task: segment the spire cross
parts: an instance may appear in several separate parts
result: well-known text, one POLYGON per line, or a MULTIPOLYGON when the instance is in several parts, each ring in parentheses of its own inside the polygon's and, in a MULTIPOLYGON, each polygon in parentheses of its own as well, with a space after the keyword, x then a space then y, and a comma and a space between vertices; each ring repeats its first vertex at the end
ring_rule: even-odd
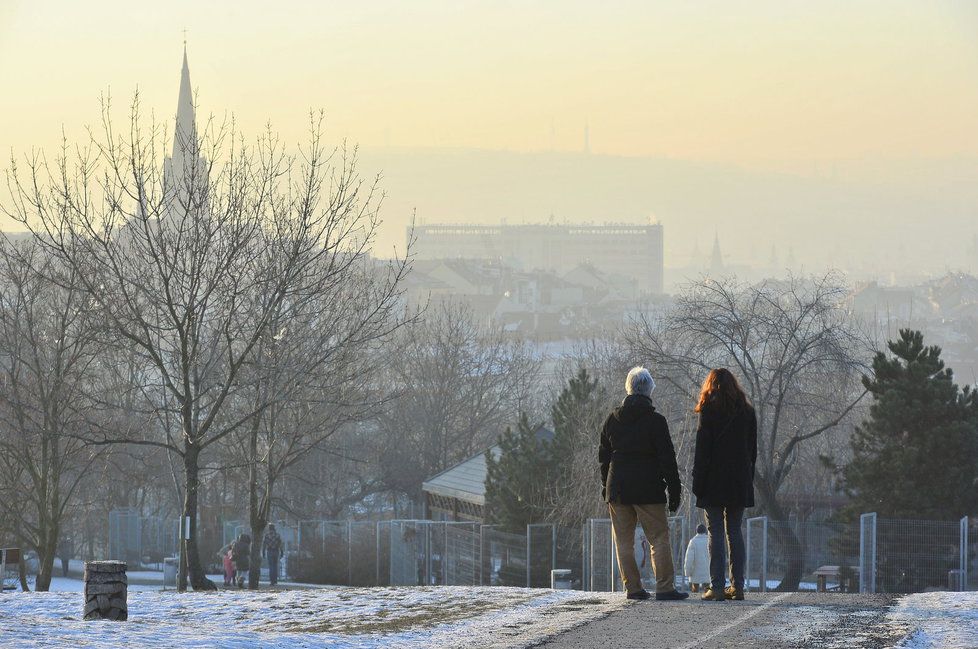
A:
POLYGON ((183 44, 185 49, 186 49, 187 43, 187 30, 185 27, 182 31, 183 35, 183 44))

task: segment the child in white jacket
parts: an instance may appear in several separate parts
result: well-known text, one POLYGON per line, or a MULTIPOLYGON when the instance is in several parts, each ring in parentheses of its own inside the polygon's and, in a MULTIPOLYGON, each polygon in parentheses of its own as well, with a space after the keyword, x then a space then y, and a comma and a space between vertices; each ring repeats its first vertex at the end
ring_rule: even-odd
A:
POLYGON ((696 528, 697 534, 690 540, 685 554, 684 571, 690 585, 692 592, 698 592, 699 585, 703 585, 704 590, 709 587, 711 581, 710 572, 710 561, 707 530, 705 525, 701 524, 696 528))

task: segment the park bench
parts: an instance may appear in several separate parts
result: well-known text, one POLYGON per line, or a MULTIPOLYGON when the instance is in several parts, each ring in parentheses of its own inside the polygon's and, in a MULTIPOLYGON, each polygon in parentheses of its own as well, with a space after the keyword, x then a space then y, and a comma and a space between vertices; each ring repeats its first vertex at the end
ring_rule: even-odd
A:
POLYGON ((848 572, 848 583, 843 584, 842 575, 842 567, 833 565, 828 565, 817 568, 813 573, 816 578, 816 584, 817 592, 827 592, 827 582, 830 577, 838 584, 841 591, 850 592, 857 590, 853 581, 858 580, 859 568, 854 566, 850 566, 848 572))
POLYGON ((16 568, 20 581, 23 590, 26 590, 26 567, 23 554, 20 548, 0 548, 0 594, 5 590, 16 590, 16 581, 9 586, 6 583, 6 574, 9 568, 16 568))

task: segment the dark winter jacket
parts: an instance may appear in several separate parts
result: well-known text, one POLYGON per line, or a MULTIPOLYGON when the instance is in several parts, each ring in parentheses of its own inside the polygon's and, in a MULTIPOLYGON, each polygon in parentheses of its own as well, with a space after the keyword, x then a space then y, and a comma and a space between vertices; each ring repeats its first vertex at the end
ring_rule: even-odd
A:
POLYGON ((236 570, 241 571, 248 570, 250 566, 250 555, 251 547, 250 540, 237 539, 232 546, 232 560, 236 570))
POLYGON ((753 483, 757 451, 757 420, 753 407, 747 405, 730 414, 707 410, 701 413, 696 439, 693 473, 693 489, 697 507, 754 507, 754 492, 753 483))
POLYGON ((278 532, 273 530, 266 533, 263 539, 263 554, 270 559, 276 559, 281 555, 282 539, 278 532))
POLYGON ((681 491, 681 487, 675 453, 665 418, 656 412, 650 398, 640 395, 630 395, 607 418, 601 434, 599 451, 604 501, 625 504, 655 504, 667 502, 666 492, 668 488, 668 501, 678 507, 681 491))

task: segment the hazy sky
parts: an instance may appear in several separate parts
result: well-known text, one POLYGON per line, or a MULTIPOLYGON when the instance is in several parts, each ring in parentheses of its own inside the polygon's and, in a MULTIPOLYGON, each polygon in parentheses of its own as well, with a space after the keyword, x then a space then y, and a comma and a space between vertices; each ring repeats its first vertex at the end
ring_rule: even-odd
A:
POLYGON ((564 0, 550 2, 462 1, 274 1, 0 0, 1 147, 19 149, 55 143, 63 124, 70 135, 96 120, 98 93, 109 88, 121 106, 138 85, 147 107, 168 118, 175 110, 183 32, 186 27, 192 76, 203 112, 233 112, 247 131, 268 120, 289 139, 300 139, 307 108, 325 107, 334 133, 367 145, 475 147, 516 150, 581 150, 587 121, 595 153, 663 156, 803 171, 816 161, 978 156, 978 2, 902 1, 605 2, 564 0))
POLYGON ((233 114, 244 133, 257 133, 268 120, 288 143, 303 139, 310 107, 327 110, 329 137, 364 144, 364 170, 384 172, 388 196, 379 248, 401 243, 412 212, 428 222, 568 219, 572 221, 643 221, 653 215, 666 225, 666 264, 681 264, 693 249, 708 251, 717 232, 730 258, 754 264, 776 246, 814 267, 823 264, 880 272, 975 267, 978 205, 978 1, 818 0, 611 2, 560 0, 545 2, 399 0, 395 1, 199 0, 0 0, 0 151, 57 147, 63 127, 70 139, 84 139, 84 126, 99 122, 99 94, 111 90, 119 123, 137 86, 144 108, 171 125, 176 108, 184 30, 201 116, 233 114), (586 122, 594 156, 540 154, 583 151, 586 122), (455 150, 492 149, 505 155, 443 155, 455 150), (636 166, 617 156, 644 157, 636 166))

